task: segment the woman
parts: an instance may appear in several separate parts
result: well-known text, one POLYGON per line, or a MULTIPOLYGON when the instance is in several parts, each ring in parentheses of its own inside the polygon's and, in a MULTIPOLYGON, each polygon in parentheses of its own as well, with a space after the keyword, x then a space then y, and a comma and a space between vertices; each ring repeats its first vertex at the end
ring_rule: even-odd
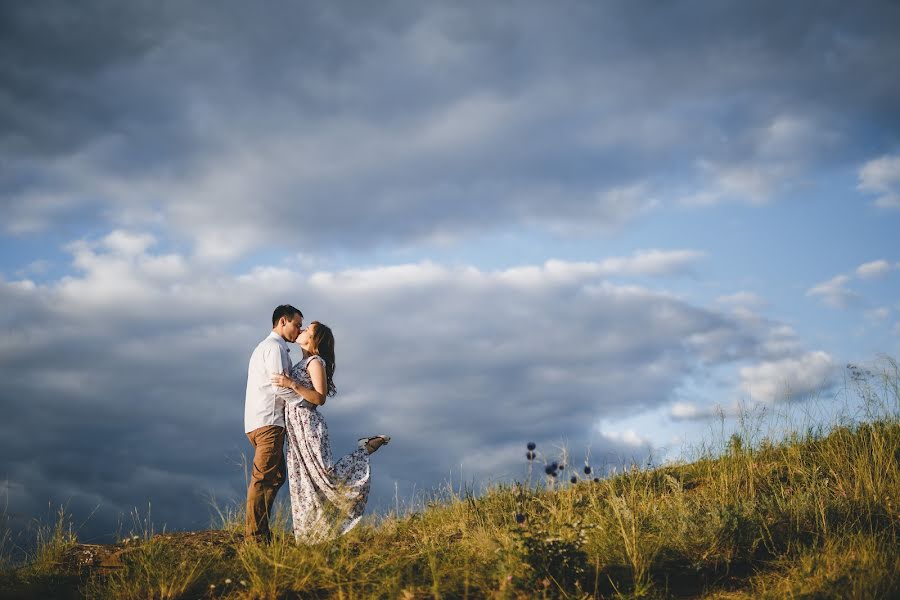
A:
POLYGON ((287 459, 294 534, 298 541, 312 543, 326 540, 349 531, 358 523, 364 511, 370 484, 369 455, 391 439, 383 435, 359 439, 359 449, 333 463, 326 422, 317 408, 324 404, 327 397, 336 393, 333 377, 335 368, 334 337, 329 327, 314 320, 299 336, 296 342, 303 350, 303 359, 292 368, 290 376, 274 375, 271 381, 276 385, 293 389, 303 400, 289 404, 285 410, 286 434, 289 444, 287 459))

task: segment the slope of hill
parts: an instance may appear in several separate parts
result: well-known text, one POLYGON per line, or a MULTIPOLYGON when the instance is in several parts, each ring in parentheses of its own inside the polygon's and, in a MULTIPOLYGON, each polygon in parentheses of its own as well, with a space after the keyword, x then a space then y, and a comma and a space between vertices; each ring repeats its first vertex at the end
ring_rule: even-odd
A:
POLYGON ((55 526, 42 530, 37 551, 22 565, 2 564, 0 598, 90 597, 95 598, 568 598, 661 597, 706 598, 888 598, 900 596, 900 407, 896 371, 893 378, 859 388, 871 412, 866 421, 837 426, 828 431, 808 430, 776 443, 733 436, 722 452, 688 463, 644 470, 633 468, 603 480, 567 465, 534 488, 523 485, 498 485, 479 495, 447 492, 419 513, 384 518, 377 524, 362 526, 335 542, 309 547, 295 545, 288 534, 279 534, 270 546, 244 545, 239 532, 240 514, 231 515, 217 531, 137 535, 110 546, 78 545, 63 514, 55 526))

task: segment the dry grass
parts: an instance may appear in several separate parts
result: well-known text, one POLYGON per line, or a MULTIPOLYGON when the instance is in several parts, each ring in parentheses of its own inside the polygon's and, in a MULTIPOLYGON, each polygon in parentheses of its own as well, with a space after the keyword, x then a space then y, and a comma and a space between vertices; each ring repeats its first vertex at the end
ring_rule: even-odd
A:
MULTIPOLYGON (((890 598, 900 593, 900 539, 900 397, 897 364, 889 360, 883 373, 852 377, 848 384, 861 399, 863 413, 826 431, 809 429, 778 442, 755 438, 758 428, 744 429, 717 454, 650 470, 631 469, 612 478, 553 486, 497 485, 478 497, 446 490, 423 511, 386 517, 376 524, 364 525, 334 542, 307 547, 294 544, 283 517, 280 531, 269 547, 242 543, 239 532, 241 514, 224 515, 220 545, 192 545, 172 534, 136 540, 117 570, 83 575, 80 592, 91 598, 202 598, 268 599, 295 598, 551 598, 631 597, 780 598, 890 598)), ((71 541, 58 531, 23 571, 53 573, 54 555, 71 541)))

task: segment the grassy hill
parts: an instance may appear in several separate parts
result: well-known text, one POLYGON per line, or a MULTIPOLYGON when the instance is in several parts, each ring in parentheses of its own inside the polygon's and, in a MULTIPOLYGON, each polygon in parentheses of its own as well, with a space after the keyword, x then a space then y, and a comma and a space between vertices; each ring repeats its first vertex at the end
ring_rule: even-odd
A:
POLYGON ((777 443, 733 435, 722 451, 688 463, 649 469, 631 468, 615 476, 599 479, 568 467, 535 488, 519 485, 498 485, 478 496, 448 492, 417 514, 390 516, 373 525, 362 526, 335 542, 310 547, 295 545, 288 534, 279 534, 270 546, 243 544, 239 531, 240 515, 233 515, 216 531, 135 536, 109 546, 79 545, 69 531, 64 514, 56 525, 42 530, 38 548, 23 565, 4 562, 0 576, 0 597, 185 598, 572 598, 661 597, 710 598, 900 598, 900 400, 896 364, 891 374, 853 379, 868 414, 865 422, 847 421, 828 430, 798 432, 777 443))

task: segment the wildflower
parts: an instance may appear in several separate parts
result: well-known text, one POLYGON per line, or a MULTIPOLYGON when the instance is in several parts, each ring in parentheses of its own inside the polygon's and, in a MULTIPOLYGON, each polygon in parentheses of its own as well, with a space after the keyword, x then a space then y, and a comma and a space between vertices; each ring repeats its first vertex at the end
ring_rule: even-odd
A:
POLYGON ((526 521, 526 517, 524 514, 520 513, 516 513, 515 515, 515 519, 516 523, 521 525, 522 524, 526 521))
POLYGON ((593 480, 594 483, 599 483, 599 481, 600 481, 598 477, 594 477, 593 480))
POLYGON ((224 582, 226 585, 230 585, 232 582, 232 580, 230 578, 226 578, 224 582))
POLYGON ((247 584, 246 580, 240 580, 239 582, 241 586, 247 586, 247 584))
POLYGON ((589 465, 585 465, 584 469, 584 473, 587 475, 590 475, 591 471, 591 467, 589 465))
POLYGON ((209 589, 213 590, 216 587, 215 584, 210 584, 209 587, 209 589))
POLYGON ((536 446, 537 445, 533 442, 528 442, 527 447, 528 450, 531 451, 535 450, 536 446))
POLYGON ((545 473, 550 476, 555 477, 557 473, 554 465, 552 463, 551 465, 547 465, 545 468, 545 473))
POLYGON ((530 461, 534 460, 535 456, 536 456, 534 452, 529 450, 526 454, 526 458, 530 461))
POLYGON ((570 482, 573 484, 577 483, 577 477, 573 475, 572 477, 571 475, 570 482))

